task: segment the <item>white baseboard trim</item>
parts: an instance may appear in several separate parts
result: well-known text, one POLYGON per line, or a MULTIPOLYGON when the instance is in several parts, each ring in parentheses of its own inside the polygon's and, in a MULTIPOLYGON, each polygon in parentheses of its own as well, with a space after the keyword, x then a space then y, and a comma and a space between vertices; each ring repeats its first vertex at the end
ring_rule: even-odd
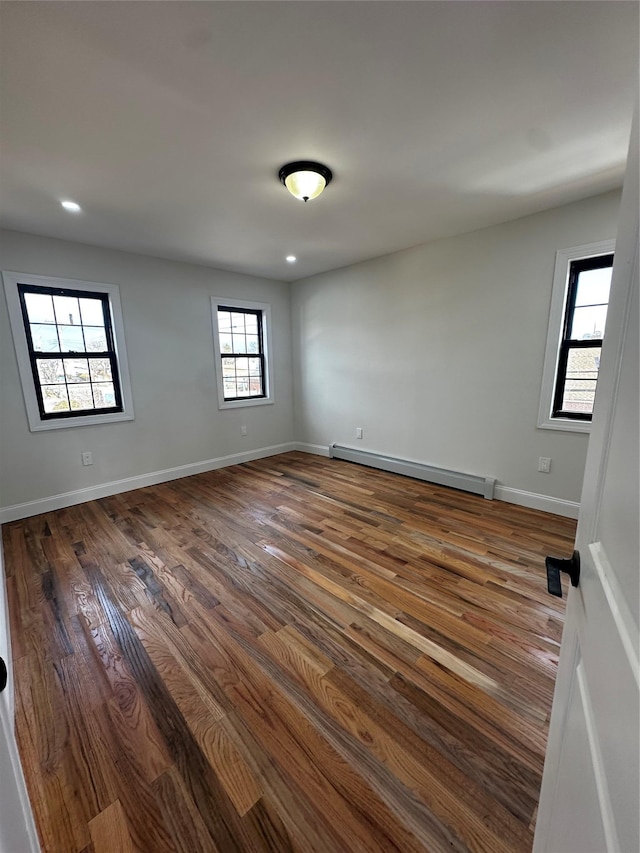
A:
POLYGON ((580 503, 499 485, 495 485, 495 499, 538 510, 570 518, 577 519, 579 514, 580 503))
POLYGON ((0 508, 0 524, 63 508, 101 498, 193 475, 299 449, 294 442, 289 442, 193 463, 109 482, 6 507, 0 508))
MULTIPOLYGON (((109 496, 249 461, 296 450, 329 458, 330 452, 329 446, 298 442, 288 442, 270 446, 135 476, 9 506, 0 508, 0 524, 109 496)), ((578 519, 580 503, 516 489, 500 485, 495 485, 495 499, 571 518, 578 519)))
POLYGON ((330 456, 330 450, 328 446, 299 442, 295 442, 295 450, 302 452, 328 457, 330 456))

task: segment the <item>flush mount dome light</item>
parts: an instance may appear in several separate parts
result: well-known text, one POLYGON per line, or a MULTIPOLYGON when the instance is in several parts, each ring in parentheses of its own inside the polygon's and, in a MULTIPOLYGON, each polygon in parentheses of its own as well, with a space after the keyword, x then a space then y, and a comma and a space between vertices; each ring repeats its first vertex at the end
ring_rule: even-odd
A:
POLYGON ((311 161, 297 161, 284 165, 279 172, 279 178, 293 196, 305 202, 319 196, 332 179, 332 173, 330 169, 322 164, 311 161))

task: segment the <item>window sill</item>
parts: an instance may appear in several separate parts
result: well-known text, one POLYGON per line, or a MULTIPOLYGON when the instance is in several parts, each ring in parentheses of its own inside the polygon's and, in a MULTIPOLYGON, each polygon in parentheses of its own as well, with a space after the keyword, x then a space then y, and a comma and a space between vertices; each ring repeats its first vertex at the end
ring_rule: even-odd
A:
POLYGON ((96 426, 102 424, 134 420, 134 414, 125 412, 117 412, 101 415, 94 415, 82 416, 74 418, 65 418, 58 420, 42 420, 38 417, 37 421, 30 418, 30 431, 35 432, 56 429, 89 426, 96 426))
POLYGON ((592 422, 580 421, 564 418, 555 418, 541 421, 537 424, 538 428, 579 433, 584 433, 588 434, 591 432, 592 422))
POLYGON ((245 400, 223 401, 219 401, 218 406, 219 410, 259 406, 264 405, 269 405, 274 403, 273 398, 263 398, 253 399, 249 398, 245 400))

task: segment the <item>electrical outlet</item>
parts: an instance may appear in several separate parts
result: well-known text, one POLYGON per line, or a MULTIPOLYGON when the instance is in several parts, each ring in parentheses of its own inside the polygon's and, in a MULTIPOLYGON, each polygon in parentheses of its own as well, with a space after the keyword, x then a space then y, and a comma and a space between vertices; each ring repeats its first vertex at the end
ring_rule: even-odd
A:
POLYGON ((242 425, 240 428, 240 432, 241 436, 246 436, 247 434, 247 427, 246 425, 242 425))
POLYGON ((89 466, 93 465, 93 457, 92 452, 88 451, 86 452, 82 452, 81 457, 83 466, 89 466))
POLYGON ((548 473, 550 472, 551 462, 551 458, 547 457, 539 457, 538 468, 538 472, 548 473))
POLYGON ((359 427, 357 427, 355 433, 356 431, 356 439, 362 439, 363 437, 363 429, 359 427))

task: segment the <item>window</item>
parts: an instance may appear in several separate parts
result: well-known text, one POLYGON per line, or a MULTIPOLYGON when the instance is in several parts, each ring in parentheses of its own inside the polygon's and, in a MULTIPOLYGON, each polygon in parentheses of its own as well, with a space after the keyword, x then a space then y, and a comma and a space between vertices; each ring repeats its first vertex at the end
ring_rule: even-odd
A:
POLYGON ((107 294, 94 293, 22 284, 18 284, 23 319, 39 411, 42 419, 80 416, 97 410, 115 412, 122 412, 122 402, 107 294))
POLYGON ((133 418, 117 286, 104 285, 8 273, 3 273, 15 346, 30 426, 34 430, 108 422, 133 418))
POLYGON ((549 428, 588 432, 592 418, 602 344, 605 329, 613 260, 613 242, 607 242, 558 252, 544 371, 539 426, 549 428))
POLYGON ((225 306, 217 306, 217 317, 221 356, 221 363, 224 401, 236 401, 250 397, 265 398, 263 337, 262 322, 262 312, 225 306))
POLYGON ((592 416, 602 343, 606 321, 613 255, 608 255, 571 262, 562 338, 560 346, 552 413, 552 417, 574 418, 580 420, 591 420, 592 416))
POLYGON ((269 306, 265 304, 213 298, 212 309, 219 408, 231 408, 240 406, 255 405, 272 402, 272 384, 268 362, 269 306))

